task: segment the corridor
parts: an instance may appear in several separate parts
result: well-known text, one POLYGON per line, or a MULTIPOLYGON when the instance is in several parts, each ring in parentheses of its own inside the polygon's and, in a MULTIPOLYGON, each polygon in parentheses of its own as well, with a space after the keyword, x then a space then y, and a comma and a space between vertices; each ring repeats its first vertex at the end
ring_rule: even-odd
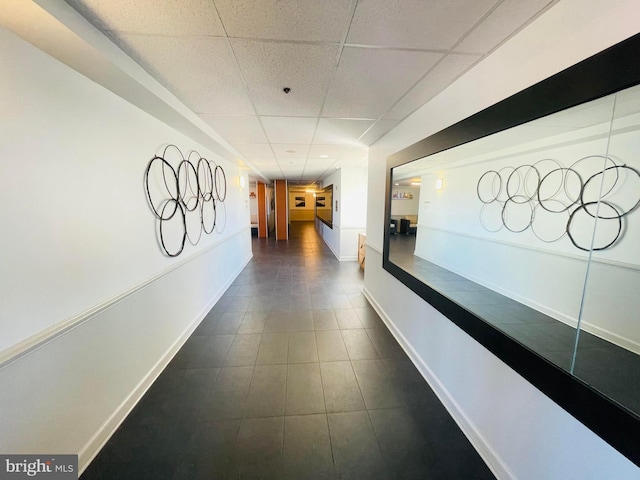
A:
POLYGON ((253 258, 81 477, 85 480, 104 479, 219 479, 230 478, 299 479, 330 478, 375 479, 488 479, 494 477, 456 425, 361 293, 364 275, 356 262, 338 262, 317 234, 313 222, 293 222, 288 242, 253 238, 253 258))

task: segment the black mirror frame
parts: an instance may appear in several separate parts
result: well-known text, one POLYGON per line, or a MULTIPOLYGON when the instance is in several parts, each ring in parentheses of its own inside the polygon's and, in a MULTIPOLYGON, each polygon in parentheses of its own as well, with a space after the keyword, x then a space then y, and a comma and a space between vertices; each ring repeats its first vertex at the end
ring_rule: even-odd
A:
MULTIPOLYGON (((640 63, 637 56, 640 51, 640 33, 577 64, 388 157, 387 162, 385 204, 385 225, 389 226, 391 215, 391 173, 393 168, 519 125, 608 95, 627 88, 640 84, 640 63)), ((390 233, 388 227, 384 229, 383 268, 431 305, 569 413, 640 468, 640 449, 637 444, 640 437, 640 417, 526 347, 427 285, 389 260, 390 233)))

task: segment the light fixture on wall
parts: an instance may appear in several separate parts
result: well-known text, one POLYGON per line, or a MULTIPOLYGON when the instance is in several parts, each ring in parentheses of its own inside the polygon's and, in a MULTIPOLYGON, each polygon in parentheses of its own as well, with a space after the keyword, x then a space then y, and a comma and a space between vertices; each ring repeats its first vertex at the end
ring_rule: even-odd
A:
POLYGON ((239 185, 241 189, 244 189, 245 187, 245 177, 241 175, 239 178, 239 185))
POLYGON ((443 180, 442 178, 438 178, 436 181, 436 190, 439 191, 443 189, 443 180))

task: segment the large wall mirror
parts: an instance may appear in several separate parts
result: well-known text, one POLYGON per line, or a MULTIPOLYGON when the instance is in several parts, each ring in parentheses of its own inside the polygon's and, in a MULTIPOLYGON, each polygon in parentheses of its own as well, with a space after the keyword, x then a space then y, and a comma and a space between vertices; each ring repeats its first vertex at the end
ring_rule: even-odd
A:
POLYGON ((640 36, 636 36, 390 157, 388 173, 384 267, 640 467, 640 202, 640 71, 637 60, 640 36))
POLYGON ((332 229, 333 223, 333 211, 332 207, 333 203, 333 185, 330 185, 323 188, 320 192, 316 193, 315 202, 315 211, 316 217, 332 229))

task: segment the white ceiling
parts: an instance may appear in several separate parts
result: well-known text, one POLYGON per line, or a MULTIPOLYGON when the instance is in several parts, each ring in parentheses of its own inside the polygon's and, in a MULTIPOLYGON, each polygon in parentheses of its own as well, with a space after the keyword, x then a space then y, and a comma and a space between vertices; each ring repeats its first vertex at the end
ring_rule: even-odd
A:
POLYGON ((295 183, 319 182, 338 167, 367 165, 367 147, 443 89, 482 58, 558 0, 124 0, 66 0, 76 10, 175 95, 256 168, 258 175, 269 179, 284 178, 295 183), (292 89, 287 95, 283 91, 284 86, 292 89))

